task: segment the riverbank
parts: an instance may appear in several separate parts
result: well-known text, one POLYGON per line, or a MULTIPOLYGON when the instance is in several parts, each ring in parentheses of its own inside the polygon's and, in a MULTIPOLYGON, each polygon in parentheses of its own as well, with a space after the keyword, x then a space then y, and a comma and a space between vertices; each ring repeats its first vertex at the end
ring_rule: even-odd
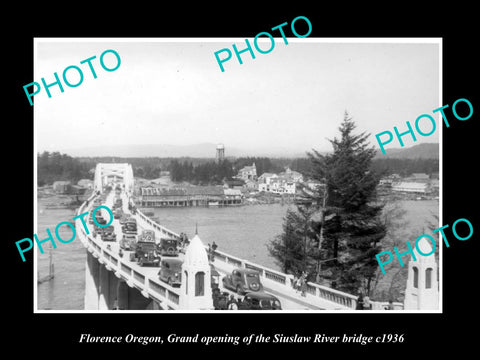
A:
POLYGON ((59 194, 55 192, 51 186, 46 186, 42 187, 37 187, 37 198, 40 204, 40 201, 43 208, 50 209, 75 209, 79 207, 84 201, 90 197, 93 190, 89 189, 82 195, 72 194, 59 194))

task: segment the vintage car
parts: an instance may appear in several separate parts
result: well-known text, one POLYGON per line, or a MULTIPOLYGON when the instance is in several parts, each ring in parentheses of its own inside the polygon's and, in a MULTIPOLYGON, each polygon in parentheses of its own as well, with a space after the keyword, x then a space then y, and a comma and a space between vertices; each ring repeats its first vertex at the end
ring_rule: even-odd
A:
POLYGON ((96 198, 95 200, 94 198, 93 205, 91 206, 95 207, 99 207, 98 206, 102 205, 102 200, 100 198, 96 198))
POLYGON ((263 286, 261 283, 258 271, 250 269, 237 268, 232 271, 232 274, 225 276, 222 280, 223 286, 228 289, 235 291, 239 294, 242 295, 249 291, 263 291, 263 286))
POLYGON ((124 249, 125 250, 131 250, 132 246, 136 241, 136 236, 134 235, 126 234, 125 233, 119 243, 120 248, 124 249))
MULTIPOLYGON (((102 225, 106 225, 107 223, 106 219, 105 219, 100 215, 96 215, 95 218, 97 224, 102 225)), ((96 226, 95 222, 94 223, 96 226)))
POLYGON ((116 234, 114 233, 106 233, 105 235, 105 233, 101 235, 102 242, 103 241, 112 241, 112 242, 116 241, 116 234))
POLYGON ((166 238, 161 238, 159 243, 158 246, 160 253, 163 256, 177 256, 179 255, 178 242, 176 239, 166 238))
POLYGON ((131 218, 130 214, 123 213, 120 219, 119 218, 119 223, 122 225, 124 225, 127 221, 128 220, 131 218))
POLYGON ((113 204, 112 208, 114 211, 118 209, 122 209, 123 207, 123 202, 121 198, 117 198, 113 204))
POLYGON ((160 267, 161 267, 158 273, 159 279, 167 283, 172 286, 181 286, 182 270, 182 260, 178 259, 169 258, 161 260, 160 267))
MULTIPOLYGON (((105 229, 112 228, 113 228, 113 226, 103 227, 101 227, 94 223, 93 226, 93 235, 95 238, 98 234, 102 236, 105 231, 105 229)), ((105 225, 106 223, 106 221, 99 221, 98 223, 101 225, 105 225)))
POLYGON ((114 232, 114 228, 113 226, 109 226, 105 228, 102 228, 103 231, 101 233, 101 239, 104 241, 116 241, 116 236, 114 232))
POLYGON ((131 248, 132 252, 130 254, 130 261, 133 261, 137 260, 137 263, 141 266, 148 265, 159 266, 160 262, 160 256, 158 255, 155 243, 149 242, 142 242, 138 241, 138 242, 131 244, 131 248))
POLYGON ((128 210, 130 210, 131 211, 134 216, 136 212, 136 206, 131 204, 129 201, 128 206, 128 210))
POLYGON ((282 310, 280 302, 278 298, 270 294, 268 294, 262 291, 263 292, 248 292, 244 297, 241 302, 238 303, 238 309, 241 310, 282 310))
POLYGON ((123 213, 123 212, 122 208, 117 208, 114 213, 114 219, 120 219, 122 217, 123 213))
POLYGON ((122 232, 125 234, 132 234, 136 235, 137 233, 137 225, 135 219, 131 218, 130 217, 122 226, 122 232))
POLYGON ((155 232, 152 230, 143 230, 141 234, 140 236, 139 234, 139 241, 150 242, 155 242, 155 232))

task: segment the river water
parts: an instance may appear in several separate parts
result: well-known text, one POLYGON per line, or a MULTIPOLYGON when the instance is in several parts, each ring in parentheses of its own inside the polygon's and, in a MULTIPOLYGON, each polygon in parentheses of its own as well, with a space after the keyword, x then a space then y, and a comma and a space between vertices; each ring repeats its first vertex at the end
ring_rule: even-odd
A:
MULTIPOLYGON (((184 232, 191 238, 195 233, 195 227, 197 223, 199 236, 205 244, 216 242, 218 250, 271 268, 280 270, 270 256, 266 246, 274 237, 282 232, 283 219, 290 205, 272 204, 234 207, 208 208, 199 207, 183 208, 154 208, 155 215, 160 219, 161 224, 177 233, 184 232)), ((55 268, 55 277, 50 281, 37 285, 37 299, 38 309, 71 310, 83 310, 83 301, 85 285, 85 268, 86 250, 77 238, 69 244, 57 243, 57 248, 52 250, 52 254, 55 268)), ((430 219, 433 213, 438 214, 438 201, 401 201, 402 206, 407 210, 406 218, 409 222, 409 228, 416 229, 421 233, 423 224, 430 219)), ((40 240, 46 238, 46 227, 53 231, 59 222, 71 220, 75 214, 73 210, 65 209, 45 209, 42 199, 38 201, 38 235, 40 240)), ((47 250, 44 255, 37 251, 37 269, 40 278, 48 274, 49 258, 47 250)), ((72 234, 65 231, 63 238, 69 239, 72 234)))

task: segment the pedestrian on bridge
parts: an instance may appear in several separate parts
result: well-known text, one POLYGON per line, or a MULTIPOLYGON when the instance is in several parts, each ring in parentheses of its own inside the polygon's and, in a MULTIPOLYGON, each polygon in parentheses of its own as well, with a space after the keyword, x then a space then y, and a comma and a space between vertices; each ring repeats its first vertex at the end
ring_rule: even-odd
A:
POLYGON ((356 310, 363 310, 364 308, 364 300, 363 295, 360 291, 358 298, 357 299, 356 310))
POLYGON ((366 310, 371 310, 372 304, 370 300, 369 296, 365 296, 363 302, 363 309, 366 310))
POLYGON ((214 262, 215 256, 215 252, 218 246, 215 242, 214 240, 211 247, 211 262, 214 262))
POLYGON ((237 301, 234 296, 235 295, 231 294, 228 302, 227 303, 227 309, 230 310, 238 310, 238 305, 237 301))
POLYGON ((301 296, 306 297, 307 283, 307 274, 304 270, 300 279, 300 284, 301 296))

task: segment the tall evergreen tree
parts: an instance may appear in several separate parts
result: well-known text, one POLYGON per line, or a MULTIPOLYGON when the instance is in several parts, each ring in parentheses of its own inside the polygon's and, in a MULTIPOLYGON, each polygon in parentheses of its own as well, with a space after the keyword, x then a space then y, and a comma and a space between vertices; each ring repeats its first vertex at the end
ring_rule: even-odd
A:
POLYGON ((279 235, 268 244, 267 247, 270 253, 276 260, 277 265, 279 265, 285 273, 290 273, 299 276, 304 270, 309 274, 314 274, 315 264, 315 242, 311 240, 316 237, 312 225, 312 218, 315 208, 308 206, 297 206, 296 209, 291 208, 287 210, 283 226, 283 233, 279 235))
MULTIPOLYGON (((312 201, 320 206, 324 216, 322 236, 319 245, 322 272, 320 276, 335 282, 337 288, 354 294, 365 280, 365 290, 368 291, 377 266, 374 255, 380 251, 380 243, 385 234, 385 227, 379 217, 383 206, 374 204, 378 177, 371 169, 371 162, 376 153, 375 148, 369 146, 367 140, 370 134, 364 133, 357 135, 352 134, 356 127, 352 119, 345 113, 344 119, 339 129, 341 138, 329 140, 333 147, 333 153, 323 155, 314 150, 308 154, 312 162, 312 177, 323 183, 326 187, 320 187, 312 196, 312 201)), ((322 224, 318 224, 321 231, 322 224)))

